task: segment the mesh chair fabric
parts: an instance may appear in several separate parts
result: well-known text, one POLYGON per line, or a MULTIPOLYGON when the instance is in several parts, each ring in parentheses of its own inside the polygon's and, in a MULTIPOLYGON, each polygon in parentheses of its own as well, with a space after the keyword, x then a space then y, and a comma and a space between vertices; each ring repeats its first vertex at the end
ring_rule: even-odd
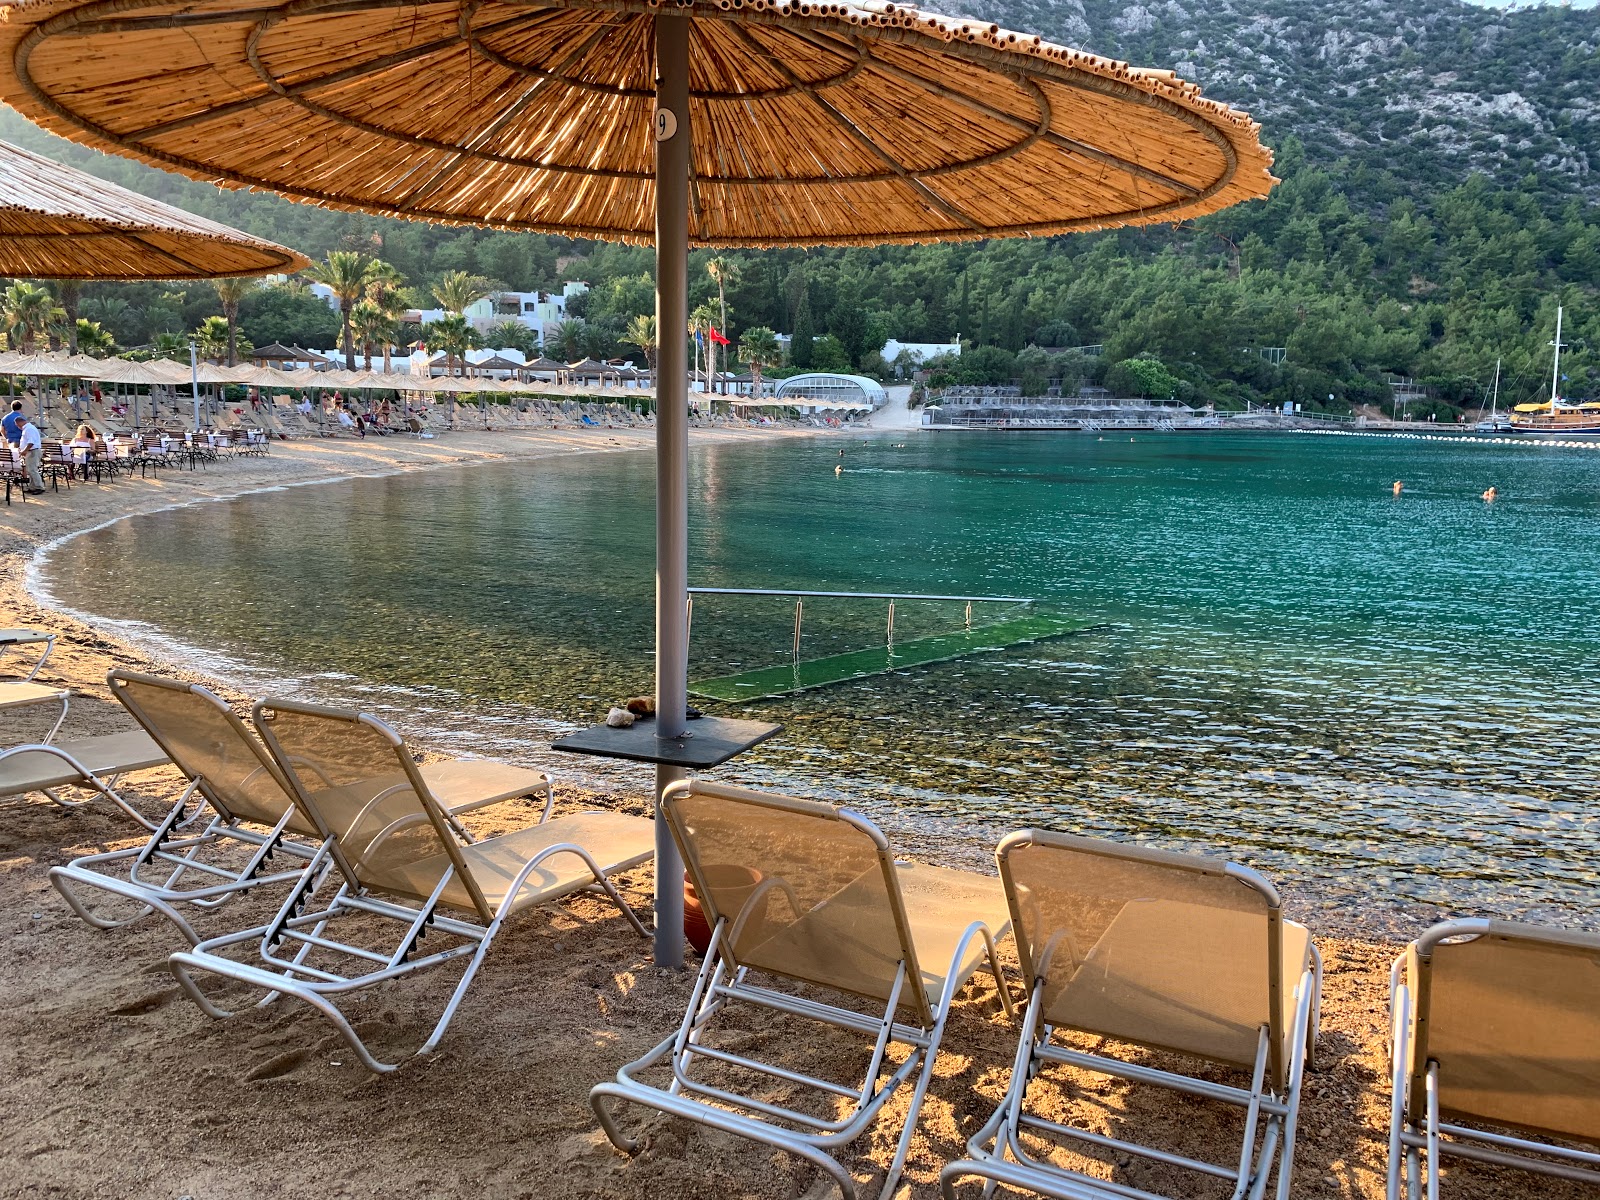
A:
MULTIPOLYGON (((913 954, 902 939, 885 873, 885 858, 873 836, 823 806, 776 805, 695 792, 669 798, 664 805, 682 839, 709 922, 726 917, 733 935, 727 948, 737 963, 884 1002, 888 1001, 901 962, 913 954)), ((903 997, 910 1004, 914 995, 908 987, 903 997)))
MULTIPOLYGON (((404 750, 381 729, 348 716, 277 706, 261 713, 298 786, 299 798, 334 842, 336 859, 349 879, 370 890, 426 901, 452 866, 460 876, 460 851, 433 799, 419 786, 404 750)), ((487 921, 493 914, 472 899, 470 882, 457 880, 471 908, 487 921)))
MULTIPOLYGON (((1270 1020, 1268 901, 1263 895, 1220 872, 1168 861, 1117 856, 1038 842, 1017 845, 1007 854, 1005 870, 1015 894, 1019 944, 1032 981, 1044 977, 1043 1006, 1047 1022, 1152 1047, 1174 1050, 1249 1069, 1257 1056, 1260 1028, 1270 1020)), ((1281 1003, 1288 1006, 1310 952, 1308 936, 1297 926, 1287 926, 1283 960, 1287 983, 1281 1003)))
MULTIPOLYGON (((189 780, 199 779, 202 792, 219 812, 236 819, 274 827, 292 807, 292 800, 265 753, 244 728, 219 702, 188 688, 118 676, 115 689, 133 713, 167 749, 172 760, 189 780)), ((302 814, 291 815, 288 828, 304 836, 317 837, 316 826, 302 814)))
MULTIPOLYGON (((1440 943, 1432 949, 1425 1032, 1427 1058, 1438 1062, 1440 1109, 1456 1115, 1552 1135, 1600 1141, 1600 949, 1600 945, 1573 945, 1487 934, 1468 941, 1440 943)), ((1411 977, 1416 980, 1416 960, 1412 956, 1411 977)))

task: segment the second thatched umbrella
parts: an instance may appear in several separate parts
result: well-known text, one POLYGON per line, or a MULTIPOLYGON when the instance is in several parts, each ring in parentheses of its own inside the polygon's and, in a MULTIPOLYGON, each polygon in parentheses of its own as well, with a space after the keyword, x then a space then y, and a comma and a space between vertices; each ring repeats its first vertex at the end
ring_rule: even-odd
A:
MULTIPOLYGON (((657 246, 657 329, 685 330, 688 246, 874 244, 1045 234, 1195 217, 1268 192, 1273 181, 1255 123, 1164 71, 1145 71, 976 21, 951 20, 884 2, 568 0, 391 3, 387 0, 289 0, 229 8, 178 0, 136 0, 114 7, 88 0, 23 0, 0 28, 0 94, 30 117, 65 136, 213 182, 271 189, 315 204, 421 219, 644 242, 657 246)), ((658 362, 656 676, 659 738, 684 736, 687 675, 687 341, 662 337, 658 362)), ((658 839, 657 961, 682 961, 677 852, 664 831, 658 839)), ((658 767, 658 788, 679 776, 678 767, 658 767)))
POLYGON ((0 141, 0 275, 36 278, 91 280, 195 279, 299 271, 310 263, 298 253, 152 199, 0 141))

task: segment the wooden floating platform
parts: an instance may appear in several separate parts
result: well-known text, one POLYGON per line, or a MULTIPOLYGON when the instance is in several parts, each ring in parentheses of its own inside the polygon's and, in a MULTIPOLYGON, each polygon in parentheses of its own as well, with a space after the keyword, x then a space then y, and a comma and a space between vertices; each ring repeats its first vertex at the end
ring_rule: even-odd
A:
POLYGON ((880 646, 690 683, 689 694, 702 698, 733 702, 769 699, 908 668, 945 662, 975 654, 1002 650, 1043 640, 1107 628, 1103 625, 1084 626, 1063 615, 1035 614, 954 632, 924 637, 890 646, 880 646))

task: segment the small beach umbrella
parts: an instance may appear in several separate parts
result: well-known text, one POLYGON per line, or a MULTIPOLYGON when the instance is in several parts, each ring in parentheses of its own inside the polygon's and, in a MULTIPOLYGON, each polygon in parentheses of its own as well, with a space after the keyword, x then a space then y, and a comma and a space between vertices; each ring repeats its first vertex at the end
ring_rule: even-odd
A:
MULTIPOLYGON (((1058 233, 1196 217, 1269 192, 1271 161, 1253 122, 1165 71, 1142 70, 978 21, 944 18, 888 2, 564 0, 390 3, 386 0, 278 0, 233 7, 179 0, 22 0, 0 27, 0 95, 32 119, 69 138, 228 186, 267 188, 314 204, 424 220, 655 244, 658 329, 685 330, 688 247, 920 242, 1058 233)), ((687 339, 663 337, 657 370, 657 736, 683 734, 687 678, 687 339)), ((657 960, 681 961, 679 860, 664 830, 657 849, 657 960)), ((658 788, 679 773, 659 767, 658 788)))

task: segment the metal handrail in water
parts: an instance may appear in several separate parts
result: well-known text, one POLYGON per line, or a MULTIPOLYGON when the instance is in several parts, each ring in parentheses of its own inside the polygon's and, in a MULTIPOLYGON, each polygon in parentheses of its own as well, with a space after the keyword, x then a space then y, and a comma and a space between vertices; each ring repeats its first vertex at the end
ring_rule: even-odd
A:
POLYGON ((846 592, 791 589, 689 587, 688 593, 686 622, 692 627, 694 595, 786 596, 795 598, 793 653, 795 661, 799 662, 804 599, 810 598, 874 599, 888 601, 886 644, 892 647, 895 622, 895 602, 901 600, 965 602, 965 625, 969 630, 972 625, 972 604, 980 603, 1038 604, 1037 598, 1001 596, 977 596, 895 593, 846 592))

